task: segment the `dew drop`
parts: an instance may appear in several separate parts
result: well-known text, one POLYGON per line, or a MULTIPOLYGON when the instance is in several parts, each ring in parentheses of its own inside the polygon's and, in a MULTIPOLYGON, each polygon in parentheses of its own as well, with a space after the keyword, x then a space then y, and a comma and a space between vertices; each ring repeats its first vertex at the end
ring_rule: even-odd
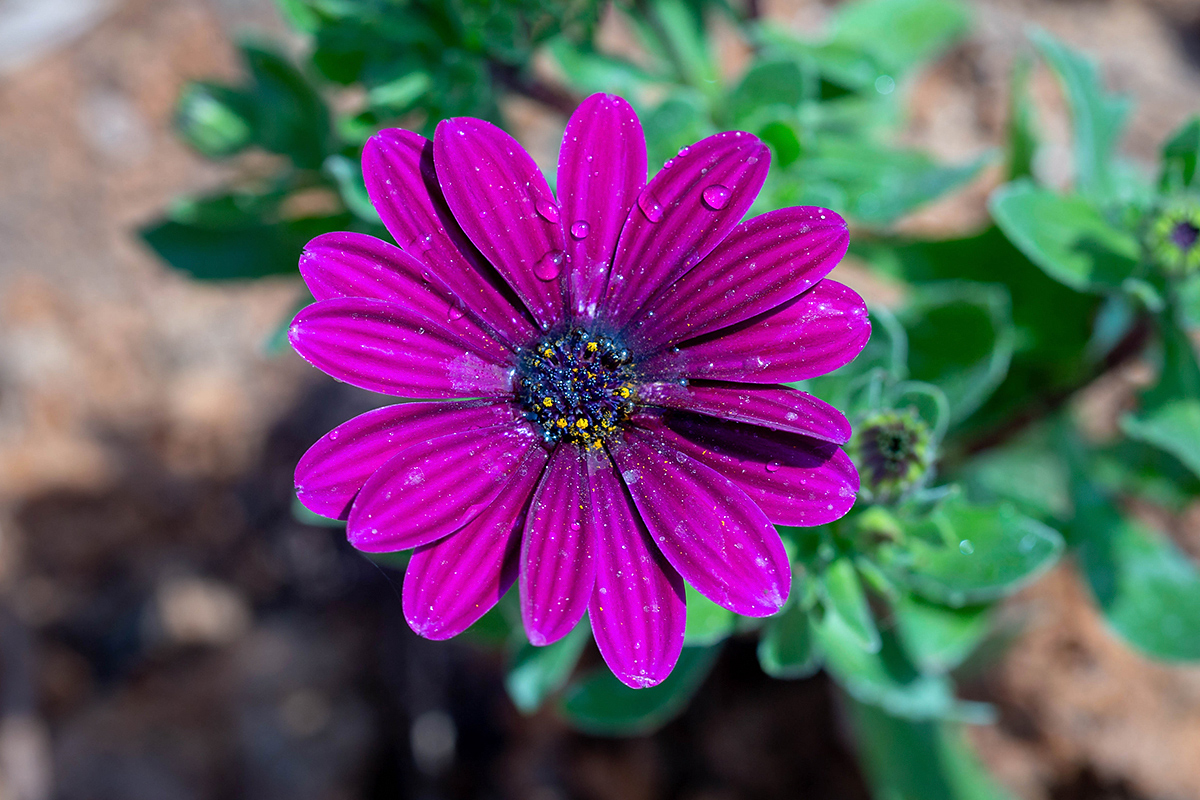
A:
POLYGON ((555 280, 560 275, 564 258, 564 254, 560 251, 555 250, 547 253, 538 261, 534 267, 534 273, 536 277, 544 281, 548 281, 555 280))
POLYGON ((589 223, 583 220, 577 220, 571 225, 570 230, 571 236, 578 240, 581 240, 587 237, 590 232, 590 227, 589 223))
POLYGON ((535 205, 538 215, 547 221, 553 223, 557 223, 560 218, 560 212, 558 207, 549 201, 544 199, 539 199, 535 205))
POLYGON ((464 314, 464 311, 455 305, 451 305, 448 310, 448 319, 451 321, 455 321, 463 318, 464 314))
POLYGON ((964 539, 959 544, 959 549, 963 554, 968 555, 973 554, 974 551, 974 547, 971 541, 964 539))
POLYGON ((678 150, 677 156, 681 158, 686 157, 690 150, 690 146, 684 146, 678 150))
POLYGON ((639 207, 650 222, 655 223, 659 222, 663 218, 664 210, 661 204, 647 192, 643 192, 638 198, 637 202, 639 207))
POLYGON ((781 468, 781 464, 777 461, 773 460, 766 463, 766 470, 769 472, 776 472, 781 468))
POLYGON ((719 184, 713 184, 702 191, 702 201, 710 208, 714 210, 719 210, 725 207, 728 203, 731 196, 731 192, 729 188, 719 184))

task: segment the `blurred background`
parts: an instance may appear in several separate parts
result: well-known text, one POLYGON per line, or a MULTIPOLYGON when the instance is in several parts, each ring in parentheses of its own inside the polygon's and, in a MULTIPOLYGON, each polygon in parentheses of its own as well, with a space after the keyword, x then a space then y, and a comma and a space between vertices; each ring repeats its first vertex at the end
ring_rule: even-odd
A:
MULTIPOLYGON (((759 671, 752 640, 733 639, 685 715, 651 736, 607 740, 572 732, 551 709, 522 716, 503 691, 503 656, 465 641, 427 643, 410 632, 400 615, 399 574, 349 549, 340 530, 297 521, 292 509, 292 468, 305 448, 333 426, 377 401, 325 378, 289 352, 269 354, 265 344, 297 300, 298 280, 285 276, 241 284, 197 283, 163 265, 136 235, 178 196, 209 191, 270 156, 250 153, 235 165, 205 160, 181 143, 171 127, 178 95, 189 79, 241 80, 235 37, 253 31, 297 51, 304 45, 269 0, 0 0, 0 800, 133 800, 423 798, 687 798, 867 798, 842 704, 823 673, 800 681, 771 681, 759 671)), ((1067 560, 1002 607, 1003 642, 959 677, 964 697, 994 703, 999 722, 967 731, 983 763, 1016 797, 1055 800, 1200 799, 1200 667, 1163 667, 1112 639, 1067 560)), ((1108 86, 1137 100, 1123 152, 1151 164, 1162 139, 1200 105, 1200 4, 1192 0, 975 0, 970 35, 912 81, 902 141, 949 163, 971 160, 1003 143, 1011 68, 1034 23, 1096 57, 1108 86)), ((986 169, 964 190, 906 217, 895 229, 929 238, 967 234, 987 224, 986 197, 1002 176, 986 169)), ((562 99, 513 90, 497 101, 511 131, 552 171, 565 118, 562 99)), ((1069 126, 1054 81, 1037 72, 1031 90, 1044 113, 1044 173, 1068 161, 1069 126)), ((754 12, 800 34, 819 31, 838 4, 805 0, 760 0, 754 12)), ((1132 379, 1125 375, 1090 388, 1082 401, 1100 424, 1132 379)), ((715 40, 723 72, 734 78, 745 66, 747 46, 731 31, 715 40)), ((1200 558, 1200 502, 1192 502, 1176 530, 1179 547, 1200 558)), ((889 296, 851 263, 835 274, 879 303, 889 296)), ((606 14, 598 35, 619 48, 628 32, 606 14)))

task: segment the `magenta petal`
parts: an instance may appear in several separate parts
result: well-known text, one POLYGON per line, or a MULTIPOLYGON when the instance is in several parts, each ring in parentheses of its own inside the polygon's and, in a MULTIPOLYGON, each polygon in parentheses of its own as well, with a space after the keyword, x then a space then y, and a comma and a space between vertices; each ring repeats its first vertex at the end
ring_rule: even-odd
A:
POLYGON ((608 465, 592 472, 594 511, 597 520, 596 557, 596 587, 589 604, 589 615, 595 640, 609 668, 624 683, 636 689, 658 684, 670 674, 682 650, 686 618, 685 594, 683 580, 653 543, 649 533, 615 471, 608 465))
POLYGON ((748 423, 800 434, 836 444, 843 444, 850 439, 851 426, 842 413, 832 406, 809 394, 785 387, 747 384, 728 384, 693 382, 685 386, 672 382, 645 384, 639 388, 638 399, 642 404, 691 411, 728 420, 748 423))
POLYGON ((337 379, 365 389, 400 396, 420 398, 456 398, 503 395, 512 391, 511 353, 466 318, 450 323, 433 320, 413 307, 360 298, 339 298, 317 302, 299 311, 289 331, 289 342, 305 360, 337 379))
POLYGON ((478 352, 498 352, 494 334, 478 325, 474 318, 464 314, 451 293, 428 279, 429 269, 420 260, 389 244, 373 237, 356 233, 340 232, 321 235, 308 242, 300 260, 300 272, 316 300, 351 297, 375 299, 405 306, 443 324, 478 352))
POLYGON ((295 486, 298 499, 309 510, 326 517, 344 519, 348 516, 353 499, 373 473, 411 442, 462 431, 486 428, 513 422, 517 418, 511 403, 504 401, 466 401, 443 403, 410 403, 379 408, 349 420, 322 437, 300 459, 295 472, 295 486))
POLYGON ((431 280, 442 285, 448 296, 456 297, 467 311, 483 322, 509 345, 522 345, 536 335, 536 329, 505 282, 471 244, 450 213, 437 181, 433 160, 433 143, 417 134, 399 129, 387 129, 376 134, 364 145, 363 171, 370 199, 389 231, 404 250, 428 266, 431 280))
POLYGON ((510 285, 543 328, 549 328, 562 319, 563 304, 559 278, 565 266, 565 244, 559 209, 540 169, 517 141, 489 122, 471 118, 456 118, 442 121, 437 128, 433 147, 438 180, 452 213, 468 237, 510 285))
POLYGON ((461 529, 447 537, 416 548, 406 571, 403 586, 403 607, 406 620, 415 632, 428 639, 448 639, 462 632, 493 607, 513 583, 518 571, 521 536, 529 500, 540 478, 540 470, 528 469, 517 472, 495 501, 461 529))
POLYGON ((612 452, 635 504, 656 543, 672 566, 704 596, 735 613, 757 617, 767 616, 780 610, 791 589, 790 563, 778 533, 760 508, 733 481, 641 429, 626 429, 623 446, 614 447, 612 452))
POLYGON ((755 199, 768 173, 769 151, 756 137, 738 131, 713 135, 685 149, 652 179, 636 200, 637 210, 630 214, 621 233, 600 314, 613 324, 621 327, 660 288, 672 282, 696 265, 735 227, 755 199))
POLYGON ((621 231, 638 194, 646 184, 647 164, 646 145, 640 122, 626 100, 613 95, 595 94, 585 100, 572 115, 565 130, 558 166, 558 192, 561 202, 562 222, 566 232, 567 271, 563 274, 569 309, 577 318, 593 318, 607 279, 621 231))
POLYGON ((638 342, 638 349, 649 351, 674 342, 692 338, 737 323, 781 305, 813 286, 841 260, 847 249, 849 237, 845 221, 832 211, 814 207, 793 207, 770 212, 740 224, 692 270, 653 297, 636 315, 627 331, 630 341, 638 342))
POLYGON ((647 374, 765 383, 785 383, 823 375, 851 361, 864 347, 870 335, 870 325, 866 305, 854 291, 832 280, 825 279, 800 296, 769 312, 681 345, 678 351, 665 351, 649 359, 643 366, 647 374))
POLYGON ((388 552, 416 547, 455 532, 486 509, 520 470, 540 470, 546 459, 539 436, 523 422, 497 427, 464 431, 416 442, 401 450, 370 477, 354 501, 346 529, 351 545, 368 552, 388 552))
POLYGON ((527 516, 520 560, 520 595, 524 627, 531 643, 539 646, 553 643, 571 631, 583 616, 594 586, 596 565, 593 556, 595 536, 595 520, 586 458, 575 445, 561 444, 553 451, 527 516))
POLYGON ((686 414, 670 414, 663 420, 644 415, 637 418, 637 424, 647 427, 677 449, 734 481, 764 512, 772 523, 779 525, 812 526, 826 524, 844 516, 854 504, 859 485, 858 475, 849 457, 834 445, 780 431, 686 414))

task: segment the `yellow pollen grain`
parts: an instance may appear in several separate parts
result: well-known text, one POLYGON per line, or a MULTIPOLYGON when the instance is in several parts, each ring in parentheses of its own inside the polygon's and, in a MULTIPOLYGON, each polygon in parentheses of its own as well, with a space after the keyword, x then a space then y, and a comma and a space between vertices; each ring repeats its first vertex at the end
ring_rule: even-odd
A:
POLYGON ((550 397, 545 397, 542 402, 544 406, 548 408, 553 406, 553 399, 550 397))
POLYGON ((586 350, 589 352, 595 352, 598 348, 598 344, 595 342, 589 342, 586 346, 586 350))
POLYGON ((581 418, 576 421, 575 425, 581 429, 588 427, 588 420, 585 418, 581 418))
POLYGON ((568 426, 568 421, 564 418, 559 417, 556 421, 556 425, 560 428, 564 428, 568 426))
POLYGON ((628 398, 630 395, 630 391, 628 387, 622 385, 617 391, 618 395, 623 398, 628 398))

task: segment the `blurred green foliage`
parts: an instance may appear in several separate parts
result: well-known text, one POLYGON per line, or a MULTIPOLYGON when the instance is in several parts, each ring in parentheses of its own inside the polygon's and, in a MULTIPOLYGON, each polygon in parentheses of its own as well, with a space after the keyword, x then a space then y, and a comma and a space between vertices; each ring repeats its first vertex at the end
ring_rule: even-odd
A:
POLYGON ((471 629, 469 639, 510 651, 507 687, 518 709, 530 713, 549 701, 579 729, 608 736, 652 731, 682 712, 704 681, 726 638, 757 633, 760 666, 772 677, 797 680, 824 668, 844 691, 865 771, 878 798, 1006 798, 970 752, 959 726, 990 720, 990 708, 955 697, 955 673, 991 633, 992 607, 1072 553, 1114 635, 1154 659, 1200 661, 1200 570, 1166 535, 1129 511, 1139 500, 1175 512, 1200 493, 1200 374, 1193 340, 1200 321, 1200 274, 1168 270, 1145 236, 1164 208, 1199 203, 1200 117, 1166 138, 1156 179, 1143 175, 1116 154, 1130 102, 1107 91, 1096 64, 1044 32, 1035 32, 1014 70, 1005 151, 952 165, 894 144, 912 78, 970 32, 971 14, 957 0, 857 0, 837 6, 823 35, 804 39, 726 0, 629 0, 608 6, 592 0, 279 0, 281 11, 307 43, 299 59, 259 42, 242 45, 246 78, 237 86, 195 82, 182 92, 176 119, 181 137, 206 157, 229 159, 253 148, 275 158, 249 161, 225 192, 181 200, 141 235, 166 262, 202 281, 293 275, 302 245, 320 232, 353 229, 388 237, 365 195, 359 164, 362 145, 376 129, 396 125, 427 132, 447 116, 475 115, 503 123, 500 99, 518 93, 565 114, 586 94, 602 90, 626 96, 642 117, 653 169, 702 136, 731 127, 758 134, 772 149, 773 169, 752 214, 801 203, 830 207, 852 221, 852 254, 905 291, 896 308, 872 308, 873 338, 858 360, 830 375, 797 384, 858 419, 884 409, 913 414, 938 456, 932 472, 900 497, 860 504, 831 526, 782 530, 794 564, 794 591, 782 612, 766 620, 741 619, 689 589, 686 647, 674 674, 658 687, 635 692, 603 669, 575 674, 589 637, 587 624, 549 648, 526 643, 511 595, 471 629), (972 181, 987 163, 1004 159, 1008 181, 990 196, 991 225, 953 241, 917 240, 897 234, 891 223, 972 181), (1156 380, 1120 420, 1120 439, 1097 443, 1084 436, 1066 401, 1092 380, 1139 357, 1154 365, 1156 380), (1039 115, 1026 90, 1033 69, 1048 69, 1060 83, 1073 123, 1073 177, 1067 190, 1039 178, 1039 115), (751 46, 745 73, 727 81, 713 52, 712 25, 718 16, 751 46), (642 55, 637 60, 602 50, 595 38, 598 21, 604 12, 618 16, 642 55))

